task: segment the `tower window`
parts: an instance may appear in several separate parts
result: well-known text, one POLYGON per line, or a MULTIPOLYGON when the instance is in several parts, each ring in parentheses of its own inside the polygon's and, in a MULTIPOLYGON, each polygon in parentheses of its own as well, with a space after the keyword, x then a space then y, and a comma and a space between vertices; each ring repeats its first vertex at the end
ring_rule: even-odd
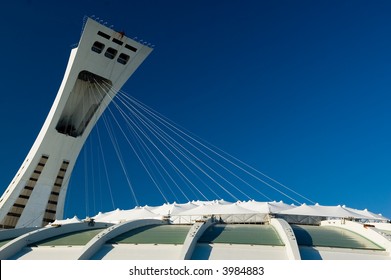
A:
POLYGON ((108 48, 105 53, 105 56, 111 59, 113 59, 116 55, 117 54, 117 50, 116 50, 112 48, 108 48))
POLYGON ((91 49, 93 49, 91 50, 97 53, 101 53, 103 50, 105 46, 104 44, 97 41, 93 44, 93 45, 91 49))
POLYGON ((123 45, 123 42, 115 38, 113 38, 112 41, 117 44, 122 45, 123 45))
POLYGON ((128 57, 130 56, 123 53, 121 53, 118 58, 117 61, 122 64, 125 65, 128 61, 130 57, 128 57))
POLYGON ((138 49, 134 47, 127 44, 126 43, 125 48, 126 48, 134 52, 138 51, 136 50, 138 49))
POLYGON ((99 31, 98 32, 97 34, 109 40, 110 39, 110 35, 107 34, 103 32, 99 31))

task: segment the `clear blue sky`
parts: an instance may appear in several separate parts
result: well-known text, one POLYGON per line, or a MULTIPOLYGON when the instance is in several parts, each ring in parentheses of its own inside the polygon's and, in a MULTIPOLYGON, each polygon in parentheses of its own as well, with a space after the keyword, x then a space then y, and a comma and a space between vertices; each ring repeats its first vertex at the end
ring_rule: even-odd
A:
MULTIPOLYGON (((385 1, 126 1, 41 1, 27 0, 4 3, 0 12, 2 23, 0 27, 1 88, 2 98, 0 114, 1 124, 0 190, 4 191, 27 154, 45 119, 60 85, 72 45, 78 42, 84 16, 96 15, 131 37, 136 36, 156 45, 154 51, 122 89, 194 133, 322 205, 345 205, 355 208, 370 210, 391 217, 391 19, 391 1, 385 1)), ((79 164, 72 179, 66 209, 66 216, 93 214, 101 209, 107 211, 110 206, 101 201, 85 203, 83 164, 79 164)), ((136 178, 134 186, 141 204, 155 205, 165 202, 155 195, 155 189, 137 185, 136 178)), ((133 208, 134 204, 126 190, 113 188, 117 208, 133 208)), ((112 184, 121 184, 120 178, 112 184)))

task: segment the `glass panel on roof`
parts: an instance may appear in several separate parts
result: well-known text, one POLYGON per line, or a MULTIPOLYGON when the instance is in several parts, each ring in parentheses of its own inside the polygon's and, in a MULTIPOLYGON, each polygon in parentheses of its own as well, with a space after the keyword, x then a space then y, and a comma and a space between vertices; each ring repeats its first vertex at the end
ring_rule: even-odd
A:
POLYGON ((189 231, 192 226, 186 225, 152 225, 135 229, 120 235, 110 240, 108 243, 131 244, 183 244, 189 231))
POLYGON ((335 227, 325 226, 294 225, 291 225, 296 237, 299 246, 311 246, 330 247, 345 248, 356 249, 379 250, 385 250, 376 244, 360 235, 345 229, 335 227))
POLYGON ((47 239, 44 240, 31 245, 29 246, 83 246, 87 244, 90 240, 103 230, 104 229, 94 229, 92 230, 88 230, 70 233, 61 235, 47 239))
POLYGON ((226 225, 218 224, 207 229, 201 237, 198 242, 201 243, 215 243, 238 244, 265 245, 279 246, 283 246, 284 244, 275 230, 272 225, 226 225))

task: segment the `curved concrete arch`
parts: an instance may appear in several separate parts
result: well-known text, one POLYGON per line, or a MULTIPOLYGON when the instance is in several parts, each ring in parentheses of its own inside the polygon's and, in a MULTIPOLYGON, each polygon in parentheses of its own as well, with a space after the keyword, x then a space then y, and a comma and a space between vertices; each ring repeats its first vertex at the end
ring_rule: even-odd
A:
POLYGON ((16 228, 18 229, 0 230, 0 241, 8 240, 16 238, 24 234, 37 230, 37 228, 16 228))
POLYGON ((0 248, 0 259, 3 260, 8 259, 20 251, 25 247, 31 244, 50 238, 64 234, 86 230, 91 229, 107 228, 111 224, 105 223, 93 223, 93 224, 85 222, 86 223, 81 223, 67 224, 55 227, 51 226, 46 227, 35 230, 24 234, 12 240, 0 248))
POLYGON ((180 257, 179 259, 184 260, 190 260, 198 240, 202 235, 205 231, 207 229, 212 225, 215 224, 214 220, 211 218, 205 221, 196 221, 193 225, 191 229, 190 229, 184 242, 180 257))
POLYGON ((278 218, 271 218, 270 220, 270 224, 275 228, 282 240, 285 244, 286 252, 289 260, 301 260, 301 257, 297 241, 294 233, 292 228, 285 220, 278 218))
POLYGON ((380 246, 383 247, 391 258, 391 241, 385 236, 378 232, 376 228, 369 225, 347 220, 329 220, 327 221, 322 221, 321 224, 322 225, 332 226, 346 229, 358 234, 362 236, 380 246))
POLYGON ((167 223, 157 219, 142 219, 140 220, 134 220, 123 223, 117 224, 110 227, 100 233, 88 242, 84 247, 82 252, 78 258, 78 260, 87 260, 91 258, 107 241, 117 236, 134 229, 150 225, 159 225, 167 223))

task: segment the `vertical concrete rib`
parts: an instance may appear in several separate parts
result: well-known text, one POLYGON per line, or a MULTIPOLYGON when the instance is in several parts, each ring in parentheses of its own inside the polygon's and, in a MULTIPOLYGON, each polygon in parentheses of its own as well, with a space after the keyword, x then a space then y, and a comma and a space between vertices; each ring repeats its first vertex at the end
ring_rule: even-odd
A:
POLYGON ((84 247, 82 252, 78 258, 78 260, 87 260, 91 258, 106 242, 115 237, 119 235, 134 229, 146 226, 153 225, 160 225, 166 223, 161 220, 155 219, 143 219, 137 220, 130 221, 123 223, 117 224, 110 227, 100 233, 88 242, 84 247))
POLYGON ((289 260, 301 260, 300 252, 299 249, 296 238, 294 234, 293 230, 291 227, 285 220, 277 218, 271 218, 270 222, 273 227, 275 228, 282 240, 285 244, 286 252, 289 260))
POLYGON ((215 223, 214 222, 212 218, 209 219, 204 221, 196 221, 190 229, 184 242, 180 257, 181 260, 190 260, 198 240, 200 238, 207 228, 208 228, 215 223))

